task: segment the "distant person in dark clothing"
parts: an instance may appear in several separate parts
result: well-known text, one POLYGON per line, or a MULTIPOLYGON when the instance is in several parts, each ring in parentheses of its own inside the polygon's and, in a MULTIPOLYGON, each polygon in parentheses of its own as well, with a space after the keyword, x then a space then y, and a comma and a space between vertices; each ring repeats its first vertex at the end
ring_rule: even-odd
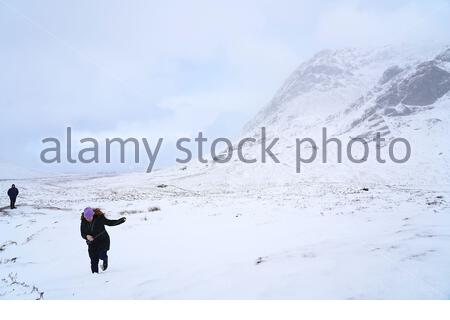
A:
POLYGON ((99 260, 103 260, 102 269, 103 271, 107 269, 108 265, 108 259, 107 252, 110 248, 110 238, 104 226, 115 226, 124 223, 126 220, 125 216, 117 220, 110 220, 105 217, 103 212, 99 208, 94 209, 87 207, 84 211, 81 217, 81 226, 80 224, 81 237, 86 240, 88 247, 88 251, 91 262, 91 269, 92 273, 98 273, 98 266, 99 260))
POLYGON ((17 197, 19 193, 19 191, 15 186, 13 183, 12 186, 8 191, 8 195, 10 199, 10 208, 12 209, 16 209, 15 204, 17 197))

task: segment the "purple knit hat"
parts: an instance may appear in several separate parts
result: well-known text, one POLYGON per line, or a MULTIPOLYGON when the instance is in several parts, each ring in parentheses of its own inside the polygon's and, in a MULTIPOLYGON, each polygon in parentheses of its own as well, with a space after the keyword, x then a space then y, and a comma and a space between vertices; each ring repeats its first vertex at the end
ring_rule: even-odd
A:
POLYGON ((90 219, 94 216, 94 212, 92 208, 88 207, 84 209, 83 215, 86 219, 90 219))

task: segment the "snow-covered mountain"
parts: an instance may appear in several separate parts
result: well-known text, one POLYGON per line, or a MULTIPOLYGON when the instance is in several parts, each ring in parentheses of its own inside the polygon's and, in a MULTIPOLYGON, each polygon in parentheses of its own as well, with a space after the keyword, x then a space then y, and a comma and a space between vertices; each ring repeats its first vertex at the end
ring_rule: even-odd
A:
POLYGON ((244 132, 263 126, 272 126, 272 131, 276 128, 281 130, 292 129, 299 125, 303 124, 310 118, 315 119, 342 111, 359 98, 365 95, 378 83, 387 77, 395 75, 395 66, 404 68, 428 60, 444 48, 440 46, 386 46, 381 48, 361 49, 352 48, 337 50, 324 50, 319 52, 310 59, 300 65, 288 78, 269 103, 244 127, 244 132))
MULTIPOLYGON (((450 123, 450 49, 446 46, 415 47, 411 46, 388 46, 374 49, 358 49, 324 50, 299 66, 286 81, 273 98, 244 128, 240 137, 255 137, 256 143, 246 143, 242 149, 247 158, 261 159, 261 127, 265 127, 268 143, 273 137, 281 138, 272 150, 279 160, 277 164, 268 159, 266 164, 244 164, 236 159, 230 163, 201 166, 196 170, 210 170, 211 175, 217 177, 217 184, 226 176, 228 181, 240 182, 245 176, 244 183, 287 183, 300 180, 338 182, 359 181, 363 183, 406 184, 449 184, 450 171, 449 162, 450 147, 448 143, 450 123), (369 154, 366 162, 353 164, 346 156, 346 148, 351 138, 362 138, 369 143, 369 154), (410 143, 411 157, 404 163, 394 163, 389 157, 390 143, 397 138, 404 138, 410 143), (295 138, 312 138, 317 146, 313 147, 307 143, 301 144, 300 150, 303 158, 308 158, 314 148, 317 153, 315 161, 304 165, 300 174, 296 174, 297 159, 295 138), (339 138, 342 143, 342 163, 338 163, 337 149, 333 141, 323 147, 323 128, 327 129, 327 138, 339 138), (377 147, 374 141, 377 132, 385 141, 377 147), (376 156, 378 147, 381 156, 385 163, 379 163, 376 156), (323 162, 325 148, 327 152, 327 162, 323 162)), ((398 160, 406 155, 405 144, 393 144, 392 151, 398 160)), ((353 158, 360 159, 363 155, 363 148, 356 142, 352 147, 353 158)), ((237 143, 233 146, 236 152, 237 143)))

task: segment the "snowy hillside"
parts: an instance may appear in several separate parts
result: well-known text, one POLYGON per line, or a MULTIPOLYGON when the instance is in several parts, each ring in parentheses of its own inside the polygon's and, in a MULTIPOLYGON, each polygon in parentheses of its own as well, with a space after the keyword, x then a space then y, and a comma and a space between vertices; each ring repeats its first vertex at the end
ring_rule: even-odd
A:
MULTIPOLYGON (((215 174, 218 184, 225 175, 231 178, 245 176, 249 171, 255 171, 249 175, 256 183, 306 181, 380 183, 387 184, 448 185, 450 174, 449 160, 450 147, 448 143, 450 120, 450 95, 449 50, 447 46, 421 48, 401 47, 385 47, 371 50, 347 49, 334 51, 328 50, 320 52, 300 66, 288 79, 269 104, 258 113, 245 127, 240 137, 254 137, 258 142, 244 144, 244 153, 249 158, 261 159, 261 127, 266 127, 267 142, 276 137, 281 138, 272 150, 281 163, 276 165, 269 159, 263 166, 243 164, 236 160, 224 165, 212 164, 220 174, 215 174), (334 142, 327 145, 327 162, 323 162, 323 128, 327 128, 327 138, 340 138, 344 155, 350 138, 363 138, 369 142, 369 156, 366 162, 357 164, 350 162, 345 156, 341 163, 337 163, 337 151, 334 142), (381 164, 376 161, 376 146, 373 140, 377 132, 386 140, 381 146, 380 153, 385 160, 389 154, 389 143, 396 138, 407 139, 411 147, 411 158, 405 163, 399 164, 391 161, 381 164), (300 174, 296 174, 295 138, 313 138, 317 145, 317 157, 315 161, 304 166, 300 174)), ((307 158, 311 153, 311 145, 306 143, 301 146, 301 153, 307 158)), ((357 144, 353 151, 354 158, 362 158, 362 153, 357 144)), ((398 146, 393 150, 400 155, 404 155, 404 150, 398 146)))
POLYGON ((392 66, 413 64, 431 57, 441 50, 442 46, 425 46, 421 47, 399 46, 388 46, 380 48, 360 49, 323 50, 299 66, 286 81, 267 106, 262 109, 255 118, 248 123, 245 132, 259 127, 272 125, 281 129, 285 129, 297 122, 303 123, 309 117, 319 118, 344 110, 347 106, 366 93, 379 81, 385 70, 392 66))
MULTIPOLYGON (((244 155, 260 159, 261 145, 260 126, 267 127, 268 139, 277 135, 281 140, 274 150, 281 163, 246 164, 234 159, 225 165, 211 159, 208 163, 173 167, 150 174, 141 173, 112 176, 70 176, 20 180, 16 183, 20 191, 17 210, 8 209, 6 196, 0 211, 0 299, 101 299, 234 298, 449 299, 450 285, 447 274, 450 264, 450 184, 449 151, 450 101, 449 52, 447 48, 422 49, 386 47, 374 50, 351 49, 320 52, 295 71, 272 100, 244 129, 242 135, 256 137, 256 143, 246 145, 244 155), (323 127, 327 127, 329 137, 339 137, 344 142, 353 137, 371 138, 379 131, 387 141, 381 147, 385 157, 388 143, 396 137, 408 138, 412 148, 411 160, 403 164, 388 163, 380 164, 370 157, 365 164, 336 163, 336 152, 331 150, 328 155, 331 160, 326 165, 320 160, 303 165, 301 173, 295 173, 295 137, 312 137, 319 142, 323 127), (86 245, 79 235, 80 213, 85 206, 100 207, 112 218, 127 216, 126 224, 107 229, 111 236, 110 266, 108 271, 91 275, 86 245)), ((0 180, 0 190, 7 190, 11 181, 0 180)), ((306 146, 301 150, 305 155, 312 150, 306 146)), ((319 143, 318 154, 323 150, 319 143)))

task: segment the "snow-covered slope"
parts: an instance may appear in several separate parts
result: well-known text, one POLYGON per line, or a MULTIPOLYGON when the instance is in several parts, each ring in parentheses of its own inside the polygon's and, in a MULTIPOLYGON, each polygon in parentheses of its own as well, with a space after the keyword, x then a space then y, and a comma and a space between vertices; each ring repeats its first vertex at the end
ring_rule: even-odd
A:
POLYGON ((272 130, 282 132, 286 129, 294 129, 296 124, 302 124, 310 118, 317 119, 344 110, 347 106, 366 93, 378 82, 386 69, 398 65, 404 66, 428 59, 441 50, 441 46, 387 46, 379 48, 361 49, 353 48, 337 50, 323 50, 302 64, 292 73, 267 106, 262 109, 244 128, 244 134, 262 126, 272 126, 272 130))
MULTIPOLYGON (((390 46, 371 50, 361 49, 328 50, 320 52, 300 66, 288 79, 269 104, 265 107, 245 126, 239 138, 254 137, 257 143, 246 143, 242 149, 246 157, 258 159, 258 164, 242 164, 236 157, 237 142, 234 147, 235 159, 228 164, 218 164, 213 161, 207 165, 192 166, 191 171, 209 172, 219 185, 225 177, 238 183, 247 175, 246 183, 290 183, 299 181, 349 182, 396 184, 435 185, 448 185, 450 173, 449 161, 450 147, 448 143, 450 122, 450 95, 449 50, 447 46, 429 47, 408 47, 390 46), (363 138, 368 142, 369 152, 367 161, 360 163, 351 162, 345 150, 352 138, 363 138), (389 155, 389 144, 397 138, 407 139, 411 149, 411 157, 404 163, 395 163, 389 155), (281 163, 274 163, 269 157, 266 164, 261 165, 261 126, 266 128, 268 145, 273 137, 280 139, 272 150, 281 163), (301 174, 297 174, 296 138, 302 139, 307 137, 314 140, 316 147, 304 142, 300 148, 301 157, 308 158, 314 148, 317 152, 316 159, 312 163, 302 164, 301 174), (339 138, 342 143, 342 163, 338 163, 336 143, 323 144, 323 128, 327 129, 327 138, 339 138), (377 146, 373 140, 377 132, 386 141, 380 145, 379 152, 385 163, 379 163, 376 156, 377 146), (322 154, 327 151, 327 162, 322 154)), ((401 159, 406 155, 404 144, 396 142, 392 150, 396 159, 401 159)), ((363 156, 361 145, 357 143, 352 146, 352 156, 358 160, 363 156)))

